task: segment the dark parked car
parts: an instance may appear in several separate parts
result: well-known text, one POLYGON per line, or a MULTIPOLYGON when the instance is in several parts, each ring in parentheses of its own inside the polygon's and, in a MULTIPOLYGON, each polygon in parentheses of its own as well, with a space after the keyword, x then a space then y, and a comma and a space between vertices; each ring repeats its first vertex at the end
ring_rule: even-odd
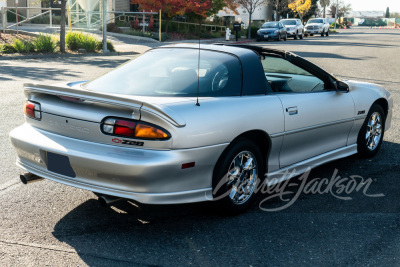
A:
POLYGON ((279 41, 283 39, 285 42, 287 39, 287 31, 285 26, 280 22, 265 22, 257 32, 257 41, 264 40, 275 39, 279 41))

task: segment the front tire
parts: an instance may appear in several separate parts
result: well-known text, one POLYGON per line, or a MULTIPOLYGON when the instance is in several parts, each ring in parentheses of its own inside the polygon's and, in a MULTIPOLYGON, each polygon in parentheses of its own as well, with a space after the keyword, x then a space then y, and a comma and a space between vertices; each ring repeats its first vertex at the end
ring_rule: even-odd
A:
POLYGON ((303 39, 304 37, 304 32, 302 32, 301 36, 300 34, 300 39, 303 39))
POLYGON ((383 141, 385 125, 385 121, 386 117, 382 107, 378 104, 374 104, 371 108, 362 126, 358 136, 357 143, 357 147, 358 153, 361 157, 365 158, 369 158, 375 156, 379 151, 383 141))
POLYGON ((329 36, 329 29, 326 33, 326 36, 329 36))
POLYGON ((276 40, 281 41, 281 34, 279 32, 278 39, 276 40))
POLYGON ((228 214, 238 214, 245 211, 252 205, 256 198, 256 188, 259 187, 259 183, 264 180, 258 177, 264 177, 264 163, 261 151, 253 142, 245 138, 241 138, 241 139, 231 144, 218 161, 214 169, 213 182, 213 196, 217 203, 217 208, 221 211, 228 214))
POLYGON ((287 41, 287 34, 286 32, 284 39, 284 41, 287 41))
POLYGON ((294 38, 296 41, 299 37, 298 31, 296 31, 296 33, 294 37, 294 38))
POLYGON ((321 37, 324 37, 325 36, 325 32, 324 29, 321 33, 321 37))

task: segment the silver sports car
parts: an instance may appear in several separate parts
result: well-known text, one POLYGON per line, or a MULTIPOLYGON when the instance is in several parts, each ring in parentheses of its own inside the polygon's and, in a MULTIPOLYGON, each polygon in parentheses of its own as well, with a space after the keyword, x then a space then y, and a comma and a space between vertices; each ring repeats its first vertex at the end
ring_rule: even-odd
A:
POLYGON ((83 81, 51 86, 31 83, 25 85, 26 102, 24 110, 27 121, 9 134, 18 156, 17 164, 28 172, 20 178, 25 183, 46 179, 95 192, 105 204, 118 199, 131 199, 142 203, 157 204, 185 203, 215 200, 225 211, 238 212, 245 210, 254 201, 259 185, 273 185, 293 176, 283 175, 288 172, 298 174, 304 173, 308 168, 357 153, 364 158, 374 156, 380 148, 385 131, 390 128, 393 101, 389 92, 380 86, 368 83, 340 80, 312 63, 292 53, 253 46, 207 45, 171 45, 154 49, 108 73, 92 81, 83 81))

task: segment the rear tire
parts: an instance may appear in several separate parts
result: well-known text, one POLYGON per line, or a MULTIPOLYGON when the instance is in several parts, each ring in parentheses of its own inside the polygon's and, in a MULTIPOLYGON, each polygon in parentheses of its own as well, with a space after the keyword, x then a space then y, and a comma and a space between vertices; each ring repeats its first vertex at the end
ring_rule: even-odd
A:
POLYGON ((373 104, 362 126, 358 135, 357 144, 358 155, 364 158, 369 158, 375 156, 379 151, 383 141, 384 135, 385 123, 386 117, 383 108, 378 104, 373 104))
POLYGON ((260 182, 264 181, 264 163, 261 151, 253 142, 245 138, 242 138, 231 144, 226 151, 222 154, 215 167, 213 177, 213 196, 219 211, 228 214, 238 214, 248 209, 256 199, 256 189, 259 185, 260 182))

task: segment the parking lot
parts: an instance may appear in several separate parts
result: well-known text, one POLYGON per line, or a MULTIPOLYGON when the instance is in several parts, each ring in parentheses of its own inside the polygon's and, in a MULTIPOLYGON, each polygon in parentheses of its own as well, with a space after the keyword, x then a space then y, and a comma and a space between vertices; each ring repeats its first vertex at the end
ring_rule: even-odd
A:
MULTIPOLYGON (((335 171, 342 177, 359 176, 372 181, 367 194, 384 194, 379 197, 370 197, 362 192, 353 192, 348 200, 342 200, 331 194, 301 194, 295 203, 286 209, 274 212, 263 211, 256 205, 246 213, 233 217, 224 217, 213 211, 210 203, 159 206, 145 205, 130 202, 118 204, 110 209, 100 207, 93 193, 55 183, 47 180, 25 186, 21 184, 18 177, 24 172, 15 166, 15 154, 8 140, 8 133, 24 121, 22 108, 25 100, 22 85, 26 82, 56 83, 64 81, 92 79, 125 62, 135 56, 62 58, 25 60, 0 60, 0 106, 2 110, 0 118, 0 142, 2 150, 0 157, 0 266, 149 266, 267 266, 322 266, 338 265, 361 266, 400 266, 400 192, 399 188, 400 148, 400 111, 398 105, 400 98, 400 30, 381 30, 354 28, 326 37, 316 36, 299 40, 290 39, 285 42, 261 42, 252 44, 292 51, 306 58, 341 78, 381 84, 392 93, 394 101, 392 128, 386 133, 382 149, 374 159, 364 160, 354 156, 326 164, 312 171, 309 178, 331 178, 335 171)), ((283 206, 285 202, 276 198, 268 203, 271 208, 283 206)))

